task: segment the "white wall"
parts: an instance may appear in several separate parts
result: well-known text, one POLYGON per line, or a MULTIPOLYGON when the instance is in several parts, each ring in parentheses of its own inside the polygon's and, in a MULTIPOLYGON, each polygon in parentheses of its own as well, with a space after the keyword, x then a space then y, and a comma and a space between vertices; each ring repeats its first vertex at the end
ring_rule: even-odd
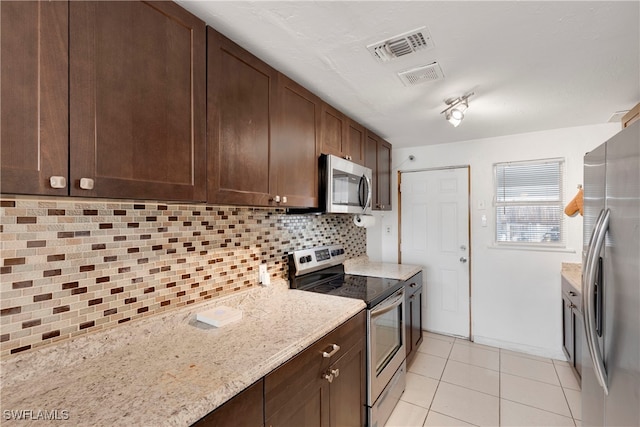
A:
POLYGON ((577 190, 577 184, 582 183, 584 154, 602 143, 620 130, 620 124, 602 124, 446 144, 394 149, 392 178, 393 198, 393 212, 375 213, 377 220, 375 227, 367 229, 367 254, 372 261, 398 262, 398 239, 397 170, 402 171, 470 164, 471 182, 470 194, 471 232, 472 329, 473 338, 477 342, 549 357, 564 358, 562 351, 560 270, 562 262, 581 262, 582 238, 582 219, 579 215, 571 218, 565 216, 565 228, 567 232, 567 248, 563 251, 542 251, 499 249, 494 247, 493 164, 499 162, 553 158, 565 158, 565 202, 571 201, 577 190), (488 227, 481 227, 481 214, 487 214, 488 227), (480 201, 485 202, 486 210, 477 209, 480 201), (412 162, 408 160, 410 153, 416 157, 412 162))

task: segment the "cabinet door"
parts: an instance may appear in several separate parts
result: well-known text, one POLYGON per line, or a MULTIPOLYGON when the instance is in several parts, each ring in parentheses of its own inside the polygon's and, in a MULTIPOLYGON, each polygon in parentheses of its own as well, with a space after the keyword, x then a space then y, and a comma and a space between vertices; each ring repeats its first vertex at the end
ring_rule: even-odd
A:
POLYGON ((575 371, 580 380, 582 376, 582 354, 583 344, 586 339, 584 335, 584 322, 582 314, 578 311, 574 309, 573 312, 573 323, 574 327, 573 331, 574 343, 574 364, 575 371))
POLYGON ((377 188, 378 194, 378 204, 380 210, 391 210, 391 144, 383 140, 380 140, 378 145, 377 166, 378 184, 377 188))
POLYGON ((335 375, 329 386, 330 404, 330 423, 332 427, 345 426, 362 427, 365 423, 366 415, 365 411, 366 399, 366 363, 365 342, 363 338, 342 356, 337 362, 330 366, 328 373, 335 375))
POLYGON ((70 162, 71 195, 82 196, 204 201, 206 192, 205 127, 206 102, 205 57, 206 53, 205 24, 173 2, 150 2, 70 1, 70 162), (81 189, 82 178, 93 180, 93 186, 88 180, 81 189))
POLYGON ((5 193, 68 195, 68 186, 57 189, 51 187, 48 180, 53 176, 68 177, 68 3, 62 1, 50 2, 0 1, 1 33, 0 63, 1 67, 0 97, 1 163, 0 190, 5 193))
POLYGON ((348 120, 347 135, 347 142, 346 147, 344 150, 344 155, 351 159, 352 161, 361 165, 364 165, 365 161, 364 157, 365 149, 365 131, 364 127, 355 122, 348 120))
POLYGON ((564 297, 563 294, 562 303, 563 334, 563 349, 571 365, 573 365, 575 359, 574 348, 573 323, 572 304, 569 299, 564 297))
POLYGON ((342 157, 344 148, 342 147, 346 147, 347 129, 346 117, 343 114, 326 103, 322 103, 321 134, 321 152, 324 154, 330 154, 342 157))
POLYGON ((286 203, 282 201, 281 206, 290 207, 318 207, 318 160, 316 143, 320 134, 321 100, 295 82, 279 73, 275 104, 275 120, 272 127, 270 182, 276 194, 282 197, 286 197, 286 203))
POLYGON ((225 426, 248 427, 259 427, 264 425, 264 397, 263 392, 264 380, 260 379, 259 381, 249 387, 215 410, 192 425, 192 427, 214 427, 225 426))
POLYGON ((411 341, 412 349, 416 351, 422 342, 423 338, 422 333, 422 299, 423 289, 421 285, 418 290, 412 295, 411 302, 412 307, 411 310, 411 341))
POLYGON ((272 100, 276 85, 276 71, 260 60, 225 37, 208 27, 208 201, 212 203, 240 204, 258 206, 268 206, 271 197, 269 157, 271 146, 270 122, 272 118, 272 100))

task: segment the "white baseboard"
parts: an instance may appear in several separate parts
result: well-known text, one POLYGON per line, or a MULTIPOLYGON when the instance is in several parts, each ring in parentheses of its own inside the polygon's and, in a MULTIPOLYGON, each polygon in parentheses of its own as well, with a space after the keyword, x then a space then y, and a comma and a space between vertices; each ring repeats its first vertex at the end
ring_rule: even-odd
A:
POLYGON ((475 335, 474 338, 474 342, 481 344, 513 351, 529 354, 542 357, 565 361, 566 357, 561 349, 555 349, 543 348, 516 343, 475 335))

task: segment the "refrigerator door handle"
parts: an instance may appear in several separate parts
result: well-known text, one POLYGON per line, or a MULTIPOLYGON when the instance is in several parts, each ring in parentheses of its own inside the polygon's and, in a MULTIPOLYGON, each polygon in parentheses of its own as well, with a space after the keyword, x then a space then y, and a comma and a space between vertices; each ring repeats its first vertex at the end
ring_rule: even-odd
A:
MULTIPOLYGON (((599 255, 604 244, 606 233, 608 229, 610 214, 609 208, 601 211, 595 226, 588 246, 585 265, 585 273, 583 276, 583 303, 585 334, 590 356, 594 367, 595 375, 605 394, 608 395, 608 379, 602 355, 597 339, 596 317, 594 311, 594 290, 598 265, 599 255)), ((598 291, 602 298, 603 288, 602 283, 600 283, 598 291)))

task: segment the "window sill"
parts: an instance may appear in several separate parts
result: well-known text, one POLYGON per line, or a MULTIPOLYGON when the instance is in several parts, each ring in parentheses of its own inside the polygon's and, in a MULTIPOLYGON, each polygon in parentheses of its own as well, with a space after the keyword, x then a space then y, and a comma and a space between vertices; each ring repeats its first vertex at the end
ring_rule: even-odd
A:
POLYGON ((508 244, 504 245, 493 244, 488 246, 488 249, 499 250, 527 251, 532 252, 546 252, 569 253, 576 253, 576 250, 571 248, 566 247, 548 246, 538 246, 516 245, 512 245, 508 244))

